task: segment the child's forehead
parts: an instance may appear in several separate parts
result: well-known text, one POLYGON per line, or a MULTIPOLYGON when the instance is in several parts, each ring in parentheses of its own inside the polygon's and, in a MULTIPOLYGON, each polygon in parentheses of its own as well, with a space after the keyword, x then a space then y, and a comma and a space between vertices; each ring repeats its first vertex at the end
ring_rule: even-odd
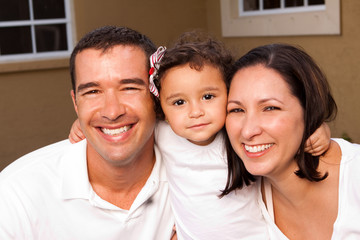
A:
POLYGON ((219 69, 210 64, 203 65, 201 69, 192 68, 189 64, 185 64, 180 66, 174 67, 167 72, 162 79, 161 85, 167 89, 179 91, 184 88, 190 87, 194 90, 209 90, 222 89, 226 84, 223 75, 219 69))
POLYGON ((214 73, 215 72, 219 73, 221 76, 222 79, 223 77, 223 76, 221 68, 210 63, 205 62, 200 65, 200 64, 195 63, 191 62, 187 62, 187 63, 179 65, 174 66, 168 69, 167 72, 174 71, 175 73, 177 69, 179 73, 179 75, 181 71, 178 70, 187 71, 191 72, 195 71, 201 74, 201 73, 205 74, 210 71, 214 73))

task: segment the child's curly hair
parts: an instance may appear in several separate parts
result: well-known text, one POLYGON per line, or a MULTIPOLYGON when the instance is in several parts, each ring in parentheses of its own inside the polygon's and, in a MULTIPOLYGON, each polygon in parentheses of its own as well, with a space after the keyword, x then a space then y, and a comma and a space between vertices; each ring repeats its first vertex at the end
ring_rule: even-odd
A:
MULTIPOLYGON (((188 64, 193 69, 194 69, 200 72, 205 64, 209 64, 219 69, 222 74, 224 81, 228 89, 229 85, 227 81, 229 73, 233 63, 234 59, 230 51, 226 49, 223 43, 217 40, 206 33, 198 30, 182 34, 172 48, 167 49, 163 58, 160 63, 159 71, 155 80, 155 84, 160 93, 161 89, 161 79, 168 70, 174 67, 188 64)), ((161 108, 159 99, 156 102, 156 112, 159 119, 163 120, 165 116, 161 108)))

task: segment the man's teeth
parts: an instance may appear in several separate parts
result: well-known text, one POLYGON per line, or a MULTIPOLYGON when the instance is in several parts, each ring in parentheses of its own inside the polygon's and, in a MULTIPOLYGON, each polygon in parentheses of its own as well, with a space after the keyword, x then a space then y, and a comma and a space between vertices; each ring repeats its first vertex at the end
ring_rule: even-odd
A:
POLYGON ((274 144, 266 144, 266 145, 250 146, 245 145, 246 152, 247 151, 253 153, 255 153, 263 151, 271 147, 274 144))
POLYGON ((132 127, 129 125, 125 126, 120 128, 114 129, 101 128, 101 129, 104 134, 111 135, 115 135, 123 133, 129 130, 132 127))

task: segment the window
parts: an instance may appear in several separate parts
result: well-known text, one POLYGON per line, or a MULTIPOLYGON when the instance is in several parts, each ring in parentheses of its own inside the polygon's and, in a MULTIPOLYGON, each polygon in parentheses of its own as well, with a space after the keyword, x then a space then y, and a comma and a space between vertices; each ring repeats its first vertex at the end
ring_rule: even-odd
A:
POLYGON ((311 35, 334 34, 340 34, 340 0, 249 0, 221 0, 221 8, 222 28, 223 36, 227 37, 234 36, 272 36, 311 35))
POLYGON ((250 16, 256 16, 268 14, 279 14, 286 13, 303 12, 318 11, 322 11, 326 10, 325 5, 325 0, 265 0, 239 0, 239 17, 250 16))
POLYGON ((68 57, 72 48, 72 40, 70 0, 0 0, 0 62, 7 62, 13 60, 17 61, 27 59, 39 59, 59 57, 68 57))

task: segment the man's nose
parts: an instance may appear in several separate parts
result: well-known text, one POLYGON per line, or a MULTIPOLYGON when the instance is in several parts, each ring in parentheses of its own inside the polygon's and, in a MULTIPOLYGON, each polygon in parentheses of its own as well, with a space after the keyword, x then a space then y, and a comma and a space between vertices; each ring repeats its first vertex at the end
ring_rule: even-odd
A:
POLYGON ((116 93, 112 92, 109 92, 104 95, 103 107, 102 105, 101 113, 102 117, 112 121, 116 120, 126 112, 126 110, 125 106, 119 98, 119 97, 116 93))

